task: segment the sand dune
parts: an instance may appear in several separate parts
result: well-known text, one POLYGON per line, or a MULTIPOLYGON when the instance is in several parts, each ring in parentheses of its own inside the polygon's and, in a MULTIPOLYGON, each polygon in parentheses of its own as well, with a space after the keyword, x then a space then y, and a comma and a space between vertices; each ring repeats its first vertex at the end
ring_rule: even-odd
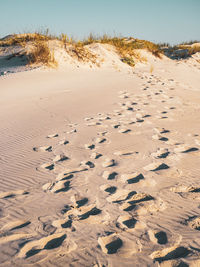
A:
POLYGON ((107 60, 101 68, 91 68, 86 65, 77 67, 75 63, 62 66, 56 70, 40 69, 6 75, 0 77, 0 208, 0 266, 119 266, 199 266, 200 224, 199 213, 200 188, 199 181, 200 165, 200 126, 199 122, 200 102, 200 69, 192 60, 175 61, 165 57, 158 59, 150 57, 147 63, 138 63, 134 69, 121 62, 114 53, 99 45, 93 45, 92 49, 102 53, 107 60), (149 70, 153 63, 154 71, 149 70))

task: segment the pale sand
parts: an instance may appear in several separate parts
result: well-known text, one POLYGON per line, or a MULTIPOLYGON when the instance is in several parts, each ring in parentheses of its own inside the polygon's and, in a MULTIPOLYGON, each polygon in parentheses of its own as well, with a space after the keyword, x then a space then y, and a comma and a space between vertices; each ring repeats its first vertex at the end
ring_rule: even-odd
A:
POLYGON ((189 60, 177 62, 165 58, 161 60, 152 59, 154 70, 150 73, 150 65, 139 64, 135 69, 124 67, 120 72, 110 67, 95 69, 83 68, 52 71, 41 71, 23 72, 1 77, 0 82, 0 246, 0 266, 137 266, 200 266, 199 256, 200 242, 200 212, 199 208, 200 194, 200 72, 199 67, 189 60))

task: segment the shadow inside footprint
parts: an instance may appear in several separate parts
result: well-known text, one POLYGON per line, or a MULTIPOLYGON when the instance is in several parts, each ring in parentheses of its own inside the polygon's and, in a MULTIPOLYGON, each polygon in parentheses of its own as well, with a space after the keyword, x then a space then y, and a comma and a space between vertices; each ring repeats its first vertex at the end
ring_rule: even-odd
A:
POLYGON ((114 178, 119 174, 116 172, 112 172, 108 177, 107 179, 110 180, 116 179, 114 178))
POLYGON ((163 129, 160 133, 162 134, 171 132, 168 130, 163 129))
POLYGON ((71 207, 69 205, 65 205, 63 209, 61 210, 61 214, 64 214, 70 210, 71 210, 71 207))
POLYGON ((61 237, 57 238, 55 238, 49 241, 44 247, 44 249, 48 249, 46 250, 58 248, 60 246, 61 246, 66 237, 66 234, 62 235, 61 237))
POLYGON ((159 158, 165 158, 171 153, 169 152, 164 152, 166 153, 162 153, 162 154, 157 157, 159 158))
POLYGON ((166 244, 168 241, 166 233, 162 231, 161 231, 157 233, 156 232, 155 236, 157 240, 158 243, 161 244, 166 244))
POLYGON ((43 249, 32 249, 30 250, 26 253, 26 257, 24 258, 28 258, 35 255, 41 251, 43 249))
POLYGON ((134 228, 137 221, 138 220, 132 219, 128 219, 130 220, 123 221, 123 224, 129 228, 130 229, 134 228))
POLYGON ((80 215, 80 220, 83 220, 89 218, 89 216, 92 216, 97 215, 101 213, 101 210, 95 207, 93 208, 89 211, 84 214, 80 215))
POLYGON ((169 166, 167 164, 163 163, 156 168, 150 171, 158 171, 166 169, 169 169, 169 166))
POLYGON ((185 257, 191 253, 191 251, 186 248, 181 246, 182 247, 178 247, 164 256, 162 257, 155 258, 154 260, 159 262, 160 263, 164 261, 169 260, 185 257))
POLYGON ((181 152, 183 153, 188 153, 198 151, 199 149, 195 147, 191 147, 193 148, 190 148, 184 151, 181 152))
POLYGON ((72 225, 72 220, 70 219, 63 224, 61 224, 61 227, 64 228, 70 228, 72 225))
POLYGON ((160 141, 168 141, 168 138, 164 137, 159 138, 160 141))
POLYGON ((28 221, 24 223, 11 229, 12 230, 14 230, 22 228, 30 224, 32 222, 28 221))
POLYGON ((129 204, 131 205, 123 209, 125 211, 131 211, 135 209, 136 207, 136 205, 134 204, 129 204))
POLYGON ((64 183, 64 187, 55 191, 55 193, 64 192, 68 191, 70 188, 70 181, 68 181, 64 183))
POLYGON ((44 167, 49 170, 53 170, 54 168, 54 164, 49 164, 51 165, 44 167))
POLYGON ((83 199, 76 201, 76 203, 78 206, 78 208, 84 205, 88 202, 88 198, 83 198, 83 199))
POLYGON ((112 186, 107 188, 106 187, 105 191, 111 194, 114 194, 116 192, 117 188, 118 187, 112 186))
POLYGON ((136 183, 145 178, 144 177, 142 174, 139 174, 139 175, 133 178, 127 180, 128 184, 131 184, 136 183))
POLYGON ((112 254, 116 253, 118 249, 122 247, 123 243, 121 239, 119 238, 117 238, 117 239, 113 241, 105 246, 107 248, 107 252, 108 254, 112 254))
POLYGON ((152 196, 148 195, 144 197, 143 198, 129 201, 127 202, 130 203, 132 205, 137 204, 141 202, 146 201, 154 200, 154 198, 152 196))

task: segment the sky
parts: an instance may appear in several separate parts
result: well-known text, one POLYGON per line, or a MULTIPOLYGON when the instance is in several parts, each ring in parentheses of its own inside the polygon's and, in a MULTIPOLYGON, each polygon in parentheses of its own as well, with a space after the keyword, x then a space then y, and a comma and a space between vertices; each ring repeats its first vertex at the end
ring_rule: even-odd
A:
POLYGON ((148 40, 155 42, 167 42, 171 44, 175 44, 185 41, 196 40, 200 40, 200 0, 0 0, 0 38, 12 33, 22 33, 39 31, 43 31, 48 28, 50 33, 58 35, 64 33, 77 39, 81 39, 87 36, 91 33, 99 35, 105 34, 112 35, 117 35, 125 37, 131 37, 148 40))

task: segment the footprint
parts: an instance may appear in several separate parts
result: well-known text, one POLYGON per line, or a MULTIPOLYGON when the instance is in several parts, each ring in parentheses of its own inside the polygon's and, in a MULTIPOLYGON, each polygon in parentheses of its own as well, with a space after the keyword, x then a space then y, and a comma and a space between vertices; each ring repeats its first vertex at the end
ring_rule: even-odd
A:
POLYGON ((120 202, 118 203, 125 201, 129 195, 129 194, 134 193, 132 194, 136 193, 135 191, 131 192, 129 190, 123 189, 118 189, 116 193, 106 198, 107 201, 111 203, 112 202, 120 202))
POLYGON ((114 254, 123 246, 123 242, 122 241, 118 236, 118 235, 114 233, 107 236, 103 236, 98 238, 98 242, 103 252, 107 254, 114 254))
POLYGON ((106 168, 107 167, 111 167, 116 165, 116 163, 114 159, 110 159, 108 158, 103 162, 102 166, 106 168))
POLYGON ((164 137, 160 135, 156 134, 157 135, 153 135, 152 138, 152 139, 161 141, 165 142, 169 140, 167 137, 164 137))
POLYGON ((81 166, 82 166, 86 168, 90 167, 88 168, 94 168, 95 166, 95 164, 93 162, 89 161, 83 161, 81 162, 81 166))
POLYGON ((154 200, 154 199, 151 195, 144 193, 136 193, 132 195, 133 196, 128 197, 128 201, 126 201, 132 205, 134 205, 145 201, 154 200))
POLYGON ((123 150, 121 151, 117 151, 113 153, 114 155, 121 156, 128 156, 133 154, 137 152, 130 151, 132 150, 123 150))
POLYGON ((59 143, 59 145, 66 145, 70 142, 67 140, 61 140, 59 143))
POLYGON ((149 230, 148 233, 150 240, 154 243, 158 244, 162 244, 162 245, 167 243, 168 241, 168 239, 166 233, 163 231, 155 231, 149 230))
POLYGON ((192 253, 189 249, 183 246, 171 246, 173 247, 166 248, 162 250, 153 252, 150 256, 154 261, 158 261, 160 263, 164 261, 186 257, 188 255, 192 253))
POLYGON ((183 151, 182 152, 182 153, 186 153, 195 152, 199 150, 199 149, 195 147, 192 147, 187 149, 183 151))
POLYGON ((41 168, 44 169, 51 170, 49 171, 53 170, 55 166, 54 163, 45 163, 41 165, 40 168, 36 168, 37 170, 41 168))
POLYGON ((108 180, 111 180, 115 179, 118 174, 117 172, 108 171, 104 171, 102 177, 108 180))
POLYGON ((128 231, 134 229, 136 225, 137 221, 137 220, 132 217, 131 215, 122 215, 124 216, 119 216, 119 218, 117 220, 117 227, 125 231, 128 231))
POLYGON ((85 148, 91 150, 95 148, 95 145, 93 144, 85 144, 85 148))
POLYGON ((69 219, 64 219, 56 220, 52 222, 52 225, 57 228, 65 228, 63 229, 71 228, 72 226, 72 220, 68 218, 69 219))
POLYGON ((120 133, 127 133, 131 131, 132 130, 127 128, 123 128, 118 131, 120 133))
POLYGON ((100 138, 96 138, 95 142, 100 144, 105 142, 106 140, 106 138, 104 138, 98 137, 100 138))
POLYGON ((158 171, 165 170, 170 168, 167 164, 163 163, 159 164, 160 163, 152 163, 142 168, 147 171, 158 171))
POLYGON ((107 185, 103 185, 99 188, 102 190, 110 194, 110 195, 115 193, 117 189, 117 187, 115 186, 109 186, 106 184, 107 185))
POLYGON ((83 206, 82 207, 72 210, 72 211, 69 217, 74 220, 82 221, 85 220, 87 224, 88 223, 97 223, 101 222, 101 218, 100 220, 97 215, 101 214, 102 212, 101 210, 97 208, 95 204, 91 204, 93 205, 83 206), (97 218, 92 218, 90 217, 95 217, 93 216, 97 216, 97 218))
POLYGON ((2 192, 0 194, 0 199, 12 198, 20 195, 25 195, 29 194, 29 192, 25 190, 15 190, 17 191, 2 192))
POLYGON ((47 136, 47 138, 54 138, 59 136, 57 133, 56 134, 52 134, 47 136))
POLYGON ((97 159, 101 157, 103 155, 97 152, 93 152, 95 153, 92 153, 90 157, 93 159, 97 159))
POLYGON ((80 207, 85 205, 88 201, 88 198, 84 197, 77 193, 73 195, 70 199, 72 202, 74 207, 76 208, 80 208, 80 207))
POLYGON ((68 169, 58 174, 56 178, 57 181, 62 180, 64 180, 69 179, 73 177, 72 175, 75 173, 83 172, 88 170, 89 167, 81 166, 76 168, 70 169, 68 169))
POLYGON ((97 126, 103 124, 100 122, 90 122, 92 123, 88 123, 87 126, 97 126))
POLYGON ((61 233, 57 233, 46 237, 44 237, 38 240, 31 241, 25 244, 21 249, 18 255, 19 258, 28 258, 37 254, 41 251, 44 250, 49 250, 54 249, 60 247, 66 238, 66 234, 61 233))
POLYGON ((174 152, 187 153, 195 152, 199 150, 198 148, 194 147, 179 146, 175 148, 174 151, 174 152))
POLYGON ((151 154, 152 156, 158 159, 161 158, 162 159, 163 158, 167 158, 169 156, 170 152, 169 153, 168 149, 164 149, 160 148, 157 150, 157 152, 151 154))
POLYGON ((63 153, 61 154, 56 156, 53 160, 53 162, 57 163, 60 162, 64 161, 69 159, 69 157, 68 157, 63 153))
POLYGON ((130 174, 125 174, 121 175, 121 178, 123 182, 128 182, 126 183, 131 184, 139 182, 139 181, 144 179, 144 176, 140 173, 128 173, 130 174))
POLYGON ((33 150, 37 152, 41 151, 42 152, 47 152, 45 151, 50 152, 52 151, 52 146, 43 146, 41 147, 33 147, 33 150))
POLYGON ((44 187, 42 187, 45 192, 48 191, 52 192, 53 193, 67 192, 71 187, 70 186, 70 181, 61 180, 55 183, 48 183, 44 185, 42 186, 44 187))
POLYGON ((114 125, 110 125, 115 129, 116 129, 120 127, 122 125, 120 124, 112 124, 114 125))
POLYGON ((200 192, 200 187, 198 186, 191 186, 179 185, 181 186, 177 186, 170 188, 171 191, 177 193, 183 193, 188 192, 186 193, 190 192, 193 193, 200 192))

